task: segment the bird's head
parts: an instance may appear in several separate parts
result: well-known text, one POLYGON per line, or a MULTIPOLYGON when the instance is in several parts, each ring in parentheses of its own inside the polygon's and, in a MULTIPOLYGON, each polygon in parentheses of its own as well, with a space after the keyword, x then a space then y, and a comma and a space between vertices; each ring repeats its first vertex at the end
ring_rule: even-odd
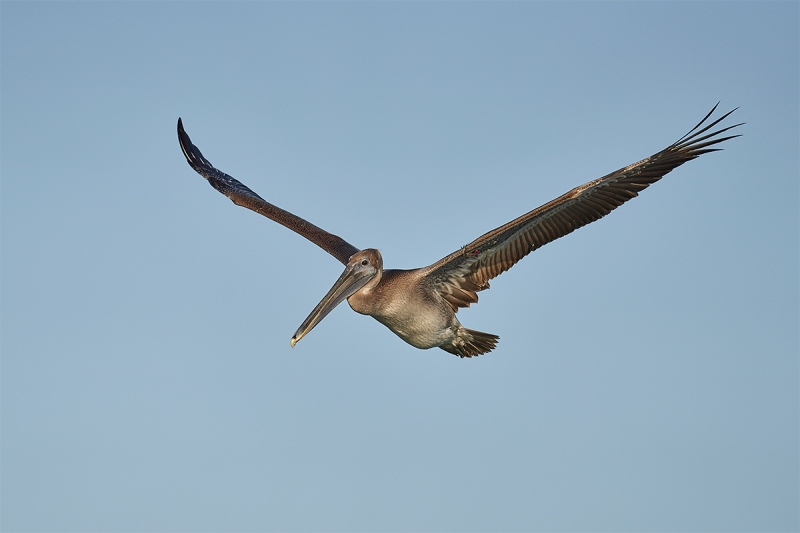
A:
POLYGON ((381 253, 376 249, 366 249, 353 254, 349 259, 344 271, 334 285, 318 304, 298 329, 290 341, 292 347, 309 332, 331 311, 340 303, 359 291, 372 288, 380 281, 383 266, 381 253))

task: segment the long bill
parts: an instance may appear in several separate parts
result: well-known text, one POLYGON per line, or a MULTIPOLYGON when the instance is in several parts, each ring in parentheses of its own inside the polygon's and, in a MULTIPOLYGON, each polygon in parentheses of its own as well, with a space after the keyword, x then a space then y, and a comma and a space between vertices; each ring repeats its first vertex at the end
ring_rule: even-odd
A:
POLYGON ((309 332, 329 313, 341 302, 355 293, 365 285, 373 276, 366 272, 354 268, 354 265, 348 265, 345 270, 330 290, 317 305, 301 325, 290 340, 290 344, 292 347, 309 332))

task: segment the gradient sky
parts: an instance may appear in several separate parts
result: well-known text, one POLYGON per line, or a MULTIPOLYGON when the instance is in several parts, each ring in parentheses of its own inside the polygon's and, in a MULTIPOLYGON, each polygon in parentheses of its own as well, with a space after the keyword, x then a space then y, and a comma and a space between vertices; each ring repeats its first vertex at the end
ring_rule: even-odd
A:
POLYGON ((799 529, 798 356, 800 224, 798 3, 310 2, 1 2, 2 314, 0 528, 9 531, 793 531, 799 529), (718 101, 746 126, 718 152, 688 163, 608 217, 534 253, 492 283, 477 305, 458 313, 464 326, 501 335, 495 352, 470 360, 410 347, 376 321, 340 306, 292 350, 288 339, 341 272, 341 265, 311 243, 220 196, 186 165, 174 132, 178 116, 209 160, 269 200, 362 247, 378 247, 390 269, 428 265, 486 232, 582 183, 648 156, 682 136, 718 101))

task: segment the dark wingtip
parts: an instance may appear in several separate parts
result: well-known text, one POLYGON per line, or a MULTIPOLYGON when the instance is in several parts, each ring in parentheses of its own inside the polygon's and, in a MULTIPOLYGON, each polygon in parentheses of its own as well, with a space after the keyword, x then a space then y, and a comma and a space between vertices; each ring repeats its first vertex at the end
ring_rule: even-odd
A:
POLYGON ((179 139, 181 139, 185 136, 188 140, 188 134, 186 134, 185 129, 184 129, 181 117, 178 118, 177 126, 177 130, 179 139))
POLYGON ((203 157, 191 142, 188 135, 183 128, 182 120, 179 116, 177 126, 177 133, 180 146, 183 153, 190 165, 197 170, 197 164, 195 160, 198 158, 192 153, 196 151, 199 158, 203 157))

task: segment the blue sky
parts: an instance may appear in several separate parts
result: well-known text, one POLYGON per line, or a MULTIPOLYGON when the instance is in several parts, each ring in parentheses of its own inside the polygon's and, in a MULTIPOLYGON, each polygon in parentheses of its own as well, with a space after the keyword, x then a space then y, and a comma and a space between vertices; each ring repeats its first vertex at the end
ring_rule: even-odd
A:
POLYGON ((798 3, 280 2, 3 2, 1 6, 2 315, 0 525, 3 531, 783 531, 800 528, 798 476, 799 167, 798 3), (288 339, 341 272, 341 265, 304 239, 220 196, 187 166, 176 140, 177 117, 209 160, 268 199, 363 248, 379 247, 389 268, 412 268, 432 263, 478 236, 577 186, 661 150, 689 130, 718 100, 747 126, 721 151, 688 163, 609 216, 532 254, 493 282, 478 305, 458 313, 463 325, 502 337, 495 352, 470 360, 407 345, 376 321, 340 306, 292 350, 288 339))

